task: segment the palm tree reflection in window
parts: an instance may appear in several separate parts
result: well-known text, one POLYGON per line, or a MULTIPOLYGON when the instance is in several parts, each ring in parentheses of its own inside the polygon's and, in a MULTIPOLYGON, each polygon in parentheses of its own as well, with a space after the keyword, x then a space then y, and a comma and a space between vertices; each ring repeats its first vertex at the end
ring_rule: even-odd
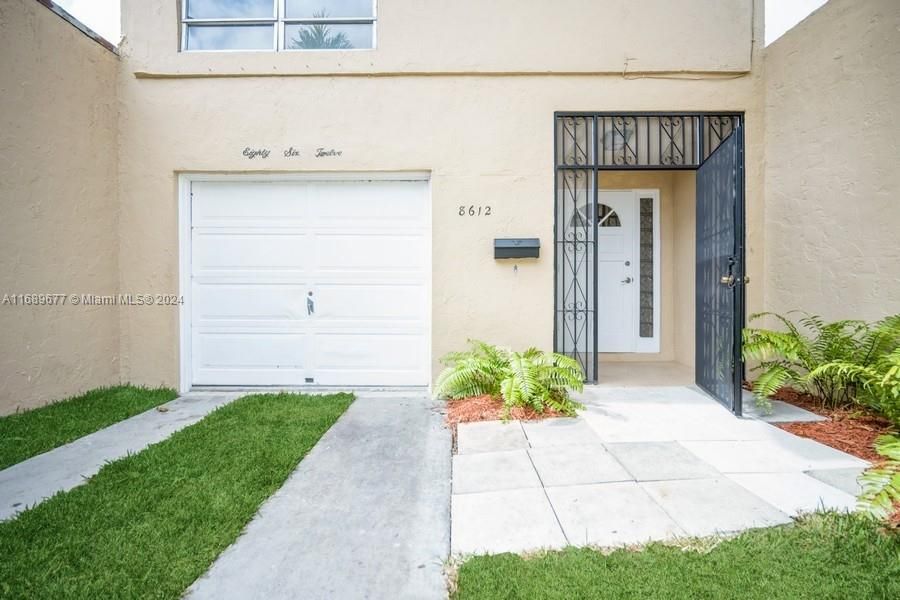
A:
MULTIPOLYGON (((352 49, 354 46, 344 32, 334 32, 328 23, 316 23, 301 26, 296 35, 290 42, 290 49, 352 49)), ((318 13, 314 13, 313 17, 319 19, 323 19, 327 18, 327 14, 324 10, 318 13)))

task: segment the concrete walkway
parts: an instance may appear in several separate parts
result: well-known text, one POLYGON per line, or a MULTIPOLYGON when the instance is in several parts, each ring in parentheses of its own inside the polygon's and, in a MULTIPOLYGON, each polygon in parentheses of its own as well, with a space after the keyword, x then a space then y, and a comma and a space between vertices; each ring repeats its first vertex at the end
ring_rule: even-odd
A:
POLYGON ((808 439, 799 438, 758 419, 738 419, 706 395, 689 387, 617 388, 590 387, 580 399, 587 407, 577 419, 555 419, 538 422, 482 422, 458 426, 458 455, 453 457, 452 554, 516 552, 576 545, 611 547, 682 537, 704 536, 790 522, 792 516, 822 508, 853 510, 858 477, 866 462, 808 439))
POLYGON ((449 552, 450 436, 436 404, 425 396, 399 397, 395 394, 376 397, 361 395, 310 452, 280 490, 267 501, 239 539, 221 555, 208 572, 191 586, 186 597, 192 599, 258 599, 427 599, 447 596, 441 567, 449 552))
POLYGON ((193 392, 185 395, 163 405, 167 410, 163 412, 155 408, 15 465, 0 472, 0 520, 8 519, 24 509, 35 505, 58 492, 68 490, 83 483, 107 463, 139 451, 151 444, 164 440, 175 432, 198 421, 217 407, 225 405, 242 394, 236 393, 193 392))

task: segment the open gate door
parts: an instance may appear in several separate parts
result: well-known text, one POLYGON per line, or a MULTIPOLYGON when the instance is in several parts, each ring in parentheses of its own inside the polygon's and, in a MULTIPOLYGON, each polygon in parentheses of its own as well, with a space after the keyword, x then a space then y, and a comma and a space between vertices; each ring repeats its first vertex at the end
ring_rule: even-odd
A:
POLYGON ((695 383, 737 415, 741 415, 743 367, 741 352, 741 332, 744 322, 744 226, 742 123, 710 155, 697 170, 696 189, 696 327, 695 383))

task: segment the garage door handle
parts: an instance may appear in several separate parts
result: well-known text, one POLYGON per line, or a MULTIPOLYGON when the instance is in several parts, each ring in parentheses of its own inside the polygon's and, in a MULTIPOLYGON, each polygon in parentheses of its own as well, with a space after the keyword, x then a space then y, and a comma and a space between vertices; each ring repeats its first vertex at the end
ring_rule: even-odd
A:
POLYGON ((309 316, 312 316, 315 312, 315 303, 313 297, 313 292, 309 290, 307 298, 307 311, 309 316))

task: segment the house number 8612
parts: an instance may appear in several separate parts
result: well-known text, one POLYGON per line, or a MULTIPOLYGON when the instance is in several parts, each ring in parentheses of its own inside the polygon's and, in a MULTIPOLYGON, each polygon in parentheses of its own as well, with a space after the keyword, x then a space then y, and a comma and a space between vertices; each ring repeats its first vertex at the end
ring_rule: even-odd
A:
POLYGON ((468 205, 470 206, 460 205, 458 211, 458 216, 490 216, 492 213, 492 208, 488 205, 468 205))

